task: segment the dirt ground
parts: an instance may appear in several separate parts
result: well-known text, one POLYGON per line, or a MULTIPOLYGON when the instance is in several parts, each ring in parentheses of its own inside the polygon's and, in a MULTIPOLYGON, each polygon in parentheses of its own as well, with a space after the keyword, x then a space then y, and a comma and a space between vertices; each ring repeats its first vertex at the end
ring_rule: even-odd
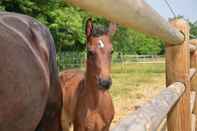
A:
POLYGON ((149 100, 158 94, 162 88, 165 88, 165 63, 155 64, 146 63, 148 64, 143 63, 137 64, 131 64, 122 66, 118 65, 114 65, 112 66, 112 70, 113 86, 112 86, 110 91, 112 96, 115 107, 115 117, 114 119, 111 127, 112 127, 129 113, 135 110, 149 100))

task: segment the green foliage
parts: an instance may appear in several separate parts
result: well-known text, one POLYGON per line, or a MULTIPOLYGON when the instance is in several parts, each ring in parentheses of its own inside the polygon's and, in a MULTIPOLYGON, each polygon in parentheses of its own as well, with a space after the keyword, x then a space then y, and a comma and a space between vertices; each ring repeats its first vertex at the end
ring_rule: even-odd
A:
POLYGON ((0 3, 0 11, 4 11, 5 9, 4 5, 3 7, 1 0, 0 3))
POLYGON ((113 41, 114 45, 115 51, 118 51, 123 53, 126 54, 161 54, 163 53, 163 44, 159 39, 153 38, 147 36, 142 33, 137 32, 131 29, 128 29, 123 27, 119 27, 118 31, 117 32, 113 38, 114 42, 113 41))
POLYGON ((55 41, 59 41, 57 42, 57 46, 61 51, 64 50, 79 50, 84 47, 85 39, 83 27, 82 23, 85 16, 84 17, 82 12, 81 14, 79 10, 72 7, 71 7, 66 6, 55 10, 54 11, 49 13, 50 19, 51 20, 49 26, 49 28, 53 34, 55 41))
POLYGON ((85 18, 86 20, 87 14, 75 7, 69 6, 62 0, 55 1, 53 0, 2 0, 0 6, 0 10, 4 10, 14 12, 16 12, 29 15, 37 19, 42 23, 46 25, 50 30, 51 31, 55 41, 57 50, 60 51, 68 51, 66 50, 72 51, 77 50, 79 51, 84 49, 85 45, 84 26, 83 27, 84 21, 85 18))
MULTIPOLYGON (((50 30, 56 43, 56 47, 58 52, 67 51, 76 51, 80 52, 84 50, 85 46, 86 40, 84 33, 86 20, 90 15, 79 8, 68 5, 62 0, 0 0, 0 11, 7 11, 16 12, 24 14, 29 15, 37 19, 42 23, 46 25, 50 30)), ((119 26, 117 31, 113 38, 112 37, 113 42, 113 46, 115 51, 120 53, 127 54, 164 54, 164 49, 163 42, 155 38, 151 38, 143 34, 130 29, 119 26)), ((108 27, 108 21, 101 17, 95 17, 91 16, 96 24, 102 24, 108 27)), ((190 24, 192 28, 191 30, 192 34, 197 35, 197 24, 191 22, 190 24)))
POLYGON ((197 21, 193 23, 190 22, 189 24, 190 24, 191 31, 190 32, 192 35, 197 37, 197 21))

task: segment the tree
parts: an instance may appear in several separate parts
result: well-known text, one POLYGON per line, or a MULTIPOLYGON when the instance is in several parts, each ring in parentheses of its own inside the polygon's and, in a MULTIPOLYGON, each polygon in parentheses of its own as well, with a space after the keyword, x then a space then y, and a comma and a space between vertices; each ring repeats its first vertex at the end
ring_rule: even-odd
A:
MULTIPOLYGON (((57 1, 51 0, 0 0, 0 10, 22 13, 23 14, 29 15, 35 18, 47 26, 50 30, 52 34, 56 44, 56 48, 58 52, 65 51, 83 51, 85 48, 86 39, 84 34, 85 24, 88 17, 93 17, 93 19, 96 24, 100 24, 108 26, 108 22, 105 18, 92 16, 86 12, 76 7, 73 7, 65 3, 64 0, 55 0, 57 1)), ((143 34, 130 29, 119 26, 117 32, 113 38, 113 46, 115 51, 117 52, 133 54, 159 54, 163 52, 163 47, 161 41, 157 39, 148 37, 143 34)))
POLYGON ((191 35, 197 38, 197 21, 193 23, 191 22, 189 22, 191 30, 190 29, 190 33, 193 34, 191 35))

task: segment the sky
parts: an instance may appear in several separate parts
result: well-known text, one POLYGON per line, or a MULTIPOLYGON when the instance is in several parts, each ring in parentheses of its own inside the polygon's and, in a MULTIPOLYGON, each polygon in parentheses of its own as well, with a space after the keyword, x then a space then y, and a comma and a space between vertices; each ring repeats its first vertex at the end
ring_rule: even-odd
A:
MULTIPOLYGON (((196 21, 197 21, 197 0, 168 0, 168 1, 176 14, 177 15, 181 15, 193 22, 196 21)), ((158 12, 159 12, 160 15, 167 19, 170 17, 170 18, 173 17, 173 16, 169 9, 167 5, 166 5, 164 0, 144 0, 150 5, 158 12)))

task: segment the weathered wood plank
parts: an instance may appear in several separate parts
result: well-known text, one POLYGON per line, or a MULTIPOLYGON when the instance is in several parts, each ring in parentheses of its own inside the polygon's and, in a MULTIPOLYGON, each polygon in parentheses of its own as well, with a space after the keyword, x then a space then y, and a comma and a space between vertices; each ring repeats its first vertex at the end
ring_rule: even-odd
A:
POLYGON ((189 26, 187 22, 185 20, 181 19, 177 19, 172 21, 171 22, 172 25, 177 28, 185 34, 185 38, 186 40, 183 44, 175 46, 167 46, 166 49, 166 84, 169 85, 177 81, 180 81, 184 83, 186 87, 186 89, 184 93, 178 102, 172 109, 168 114, 167 121, 168 131, 191 131, 191 121, 190 102, 190 81, 189 76, 190 62, 189 53, 190 55, 188 42, 189 38, 189 26))
POLYGON ((196 96, 196 92, 192 91, 191 94, 190 98, 191 96, 190 101, 190 105, 191 113, 193 113, 195 102, 196 96))
MULTIPOLYGON (((191 52, 190 60, 191 64, 191 68, 196 68, 197 70, 197 51, 196 51, 192 53, 191 52)), ((197 75, 195 75, 191 81, 191 90, 197 92, 197 75)), ((193 108, 193 112, 197 117, 197 100, 195 100, 194 109, 193 108)), ((197 46, 197 39, 192 39, 194 40, 190 40, 189 42, 194 45, 197 46)), ((197 127, 195 127, 196 129, 195 130, 197 131, 197 127)), ((197 123, 196 124, 197 126, 197 123)))
POLYGON ((190 68, 189 73, 189 77, 191 81, 196 74, 197 70, 196 68, 195 68, 190 68))
POLYGON ((191 54, 192 53, 197 50, 197 46, 194 45, 190 43, 189 46, 191 54))
POLYGON ((192 126, 191 124, 192 131, 195 131, 196 125, 196 115, 192 114, 192 126))
POLYGON ((162 122, 157 130, 158 131, 167 131, 167 122, 166 117, 162 122))
POLYGON ((130 27, 143 32, 149 35, 153 36, 157 36, 168 43, 173 44, 173 45, 183 43, 184 39, 184 36, 178 31, 169 25, 169 23, 163 18, 153 9, 143 0, 64 0, 67 2, 71 3, 96 15, 103 16, 110 20, 118 23, 127 27, 130 27))
POLYGON ((197 39, 193 39, 189 40, 189 43, 193 45, 197 46, 197 39))
POLYGON ((162 121, 166 116, 169 111, 178 100, 183 93, 185 89, 185 85, 180 82, 176 82, 168 87, 168 88, 162 90, 159 95, 146 104, 144 105, 136 111, 130 114, 118 124, 117 124, 115 128, 112 129, 112 131, 156 131, 156 130, 160 125, 162 121))

